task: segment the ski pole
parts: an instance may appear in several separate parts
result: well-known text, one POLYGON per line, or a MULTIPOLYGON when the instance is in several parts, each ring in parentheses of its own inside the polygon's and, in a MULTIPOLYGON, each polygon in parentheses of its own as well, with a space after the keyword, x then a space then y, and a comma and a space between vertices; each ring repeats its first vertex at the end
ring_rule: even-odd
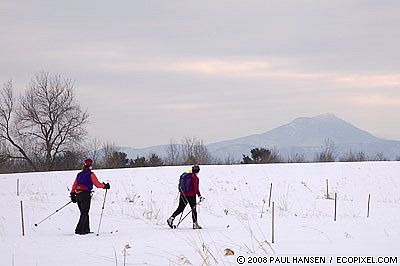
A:
MULTIPOLYGON (((175 227, 176 229, 182 221, 191 213, 192 213, 193 209, 197 207, 198 206, 200 205, 198 203, 192 208, 191 209, 182 219, 180 219, 178 223, 175 227)), ((182 213, 183 215, 183 212, 182 213)))
MULTIPOLYGON (((176 229, 182 221, 193 211, 192 207, 191 210, 181 219, 180 219, 178 223, 175 227, 176 229)), ((183 212, 182 213, 183 215, 183 212)))
POLYGON ((97 236, 99 236, 99 233, 102 219, 104 208, 105 203, 106 199, 106 197, 108 189, 106 189, 103 203, 102 208, 101 216, 100 217, 100 221, 99 223, 97 236))
POLYGON ((62 209, 72 202, 73 201, 69 201, 69 202, 60 208, 58 209, 54 212, 45 218, 41 221, 37 223, 33 224, 36 226, 37 226, 44 221, 56 213, 60 210, 62 209))
MULTIPOLYGON (((178 222, 178 226, 180 224, 182 219, 183 214, 183 210, 180 217, 180 218, 178 222)), ((176 227, 176 226, 175 225, 175 227, 176 227)))
MULTIPOLYGON (((189 203, 188 202, 188 201, 185 195, 183 194, 181 194, 180 197, 182 197, 183 195, 184 199, 182 200, 186 200, 186 203, 185 204, 189 203)), ((180 218, 178 222, 178 225, 181 223, 183 214, 183 210, 180 217, 180 218)), ((175 227, 176 229, 176 226, 175 227)))

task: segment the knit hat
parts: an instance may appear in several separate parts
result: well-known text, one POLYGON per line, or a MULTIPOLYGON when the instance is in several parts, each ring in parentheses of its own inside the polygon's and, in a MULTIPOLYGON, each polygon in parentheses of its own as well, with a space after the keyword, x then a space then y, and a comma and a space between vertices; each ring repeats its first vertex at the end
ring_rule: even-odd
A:
POLYGON ((92 159, 89 158, 84 161, 86 167, 87 166, 92 166, 93 164, 93 163, 92 159))
POLYGON ((198 172, 199 174, 200 169, 201 168, 197 165, 194 165, 192 168, 192 172, 197 174, 198 172))

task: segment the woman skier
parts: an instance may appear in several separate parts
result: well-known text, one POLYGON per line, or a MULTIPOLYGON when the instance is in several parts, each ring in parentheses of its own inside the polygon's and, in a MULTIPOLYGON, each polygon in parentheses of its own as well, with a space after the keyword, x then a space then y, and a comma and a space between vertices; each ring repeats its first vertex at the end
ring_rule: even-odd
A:
POLYGON ((75 230, 75 234, 85 235, 91 233, 89 225, 89 214, 91 199, 91 194, 94 184, 97 188, 110 189, 110 183, 100 183, 95 175, 92 171, 93 165, 93 161, 89 158, 84 161, 84 166, 81 172, 77 176, 72 187, 70 195, 72 202, 77 203, 80 211, 80 218, 75 230))

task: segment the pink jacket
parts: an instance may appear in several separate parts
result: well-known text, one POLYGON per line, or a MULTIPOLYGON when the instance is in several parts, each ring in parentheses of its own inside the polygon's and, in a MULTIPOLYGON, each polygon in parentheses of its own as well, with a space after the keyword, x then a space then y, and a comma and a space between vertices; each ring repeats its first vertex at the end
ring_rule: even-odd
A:
MULTIPOLYGON (((105 185, 103 183, 99 182, 97 177, 92 171, 91 176, 91 180, 93 184, 94 185, 98 188, 104 188, 105 185)), ((71 192, 73 192, 78 193, 76 194, 83 192, 78 189, 77 190, 78 185, 77 178, 76 178, 72 187, 71 192)))

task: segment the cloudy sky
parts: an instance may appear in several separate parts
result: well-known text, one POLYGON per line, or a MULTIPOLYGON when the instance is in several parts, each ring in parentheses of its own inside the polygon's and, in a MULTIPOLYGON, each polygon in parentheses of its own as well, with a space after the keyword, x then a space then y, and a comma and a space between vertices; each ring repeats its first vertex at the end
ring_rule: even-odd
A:
POLYGON ((338 0, 332 1, 280 0, 206 1, 114 1, 0 0, 0 79, 1 85, 12 78, 16 90, 23 91, 35 73, 42 71, 57 73, 74 81, 76 93, 82 106, 88 109, 91 116, 89 131, 90 137, 113 142, 120 146, 143 147, 169 143, 171 139, 178 142, 185 137, 197 137, 208 143, 265 132, 301 116, 313 116, 325 113, 331 113, 379 137, 400 140, 400 1, 338 0))

